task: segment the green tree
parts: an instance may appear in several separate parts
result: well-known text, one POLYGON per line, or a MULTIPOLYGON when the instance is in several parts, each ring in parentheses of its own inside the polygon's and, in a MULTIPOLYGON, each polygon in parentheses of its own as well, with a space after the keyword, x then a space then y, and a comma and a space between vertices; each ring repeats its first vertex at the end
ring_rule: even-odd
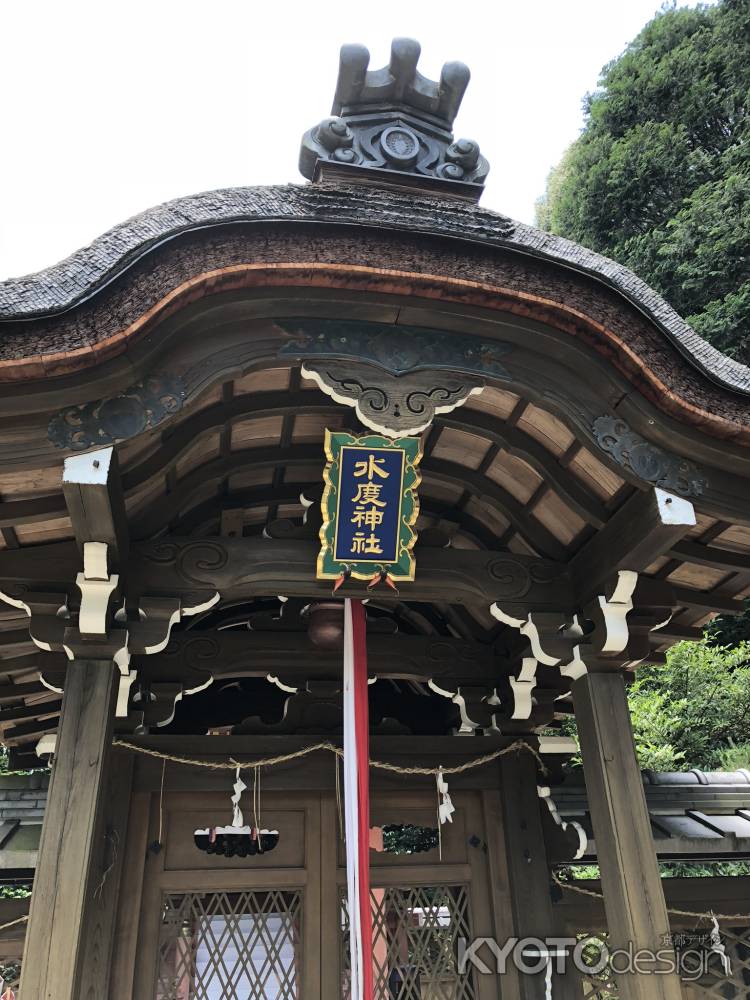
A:
MULTIPOLYGON (((750 642, 741 642, 733 648, 717 646, 705 639, 700 642, 680 642, 667 651, 666 665, 641 667, 628 689, 628 700, 637 754, 641 768, 666 771, 698 768, 706 771, 750 768, 750 642)), ((576 735, 575 722, 569 719, 564 728, 569 734, 576 735)), ((580 758, 574 758, 571 766, 580 766, 580 758)))
POLYGON ((658 770, 685 770, 695 767, 709 771, 750 766, 750 643, 744 642, 733 648, 714 647, 705 642, 681 642, 668 651, 666 665, 642 668, 629 689, 628 697, 638 756, 642 767, 658 770))
POLYGON ((665 296, 702 336, 726 353, 748 363, 750 357, 750 0, 722 0, 716 5, 677 9, 673 4, 656 16, 617 59, 604 67, 597 90, 585 98, 585 128, 549 176, 546 193, 537 203, 537 225, 621 261, 665 296))

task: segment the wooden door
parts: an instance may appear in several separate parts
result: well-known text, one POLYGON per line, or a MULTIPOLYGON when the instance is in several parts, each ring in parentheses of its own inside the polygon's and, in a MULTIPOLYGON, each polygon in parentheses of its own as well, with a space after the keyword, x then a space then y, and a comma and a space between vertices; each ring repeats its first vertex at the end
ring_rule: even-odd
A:
MULTIPOLYGON (((165 794, 161 810, 158 795, 137 794, 132 802, 111 991, 111 1000, 348 1000, 348 966, 345 852, 334 793, 263 792, 260 827, 279 830, 279 845, 270 853, 249 858, 228 858, 205 854, 195 847, 193 832, 220 823, 227 811, 226 794, 179 792, 165 794), (148 847, 160 839, 164 846, 158 853, 148 847)), ((496 976, 458 972, 458 939, 495 935, 481 793, 456 791, 454 822, 441 828, 441 845, 413 855, 371 850, 376 1000, 496 1000, 501 995, 496 976)), ((379 829, 402 825, 436 829, 436 797, 421 790, 372 794, 372 826, 379 829)))
MULTIPOLYGON (((452 823, 442 826, 439 845, 417 853, 370 852, 373 929, 374 1000, 458 1000, 497 1000, 500 995, 497 976, 459 971, 459 940, 494 935, 484 819, 480 793, 459 791, 452 797, 456 808, 452 823)), ((323 887, 322 903, 324 924, 322 980, 322 996, 348 999, 347 984, 348 954, 345 890, 346 882, 345 852, 338 828, 336 803, 333 796, 324 796, 322 809, 323 887)), ((401 851, 405 838, 395 827, 417 827, 427 831, 436 829, 436 794, 420 790, 372 794, 371 825, 376 830, 386 830, 386 841, 401 851)), ((430 843, 429 835, 422 835, 423 846, 430 843)))
POLYGON ((250 858, 211 856, 195 847, 193 831, 219 825, 227 814, 227 796, 215 793, 172 793, 164 796, 163 811, 159 809, 159 796, 152 796, 147 844, 157 842, 161 823, 163 848, 157 852, 147 847, 142 836, 135 848, 129 836, 124 891, 142 884, 136 934, 127 932, 136 910, 134 899, 122 906, 111 993, 113 1000, 290 1000, 321 1000, 320 985, 321 924, 320 837, 320 799, 319 795, 264 793, 258 826, 279 832, 279 844, 270 852, 250 858))

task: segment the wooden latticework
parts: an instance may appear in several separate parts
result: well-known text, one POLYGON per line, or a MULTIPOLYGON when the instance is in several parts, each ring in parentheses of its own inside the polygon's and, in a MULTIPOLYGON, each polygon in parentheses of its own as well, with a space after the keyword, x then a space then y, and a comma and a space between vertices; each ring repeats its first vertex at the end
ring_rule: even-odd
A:
MULTIPOLYGON (((459 973, 458 948, 460 939, 471 940, 471 931, 468 888, 464 885, 372 888, 374 991, 377 996, 396 996, 401 1000, 476 1000, 477 992, 471 968, 459 973)), ((342 900, 342 998, 349 1000, 349 928, 346 896, 342 900)))
MULTIPOLYGON (((725 973, 719 954, 711 951, 705 934, 694 946, 685 945, 680 960, 683 983, 686 997, 690 1000, 750 1000, 750 927, 729 928, 722 925, 721 935, 731 967, 729 974, 725 973), (701 975, 701 967, 705 970, 701 975)), ((604 969, 600 974, 582 977, 583 1000, 619 1000, 620 994, 614 978, 609 969, 604 969)))
POLYGON ((750 1000, 750 927, 741 927, 729 928, 722 925, 721 933, 727 956, 731 964, 730 976, 725 975, 718 955, 711 955, 708 971, 702 978, 687 988, 688 996, 693 1000, 699 998, 716 998, 716 1000, 750 1000))
POLYGON ((294 891, 259 891, 167 894, 164 899, 159 949, 159 960, 155 1000, 296 1000, 301 994, 300 971, 302 895, 294 891))
POLYGON ((585 1000, 619 1000, 620 995, 616 984, 612 975, 604 972, 600 977, 582 977, 582 995, 585 1000))

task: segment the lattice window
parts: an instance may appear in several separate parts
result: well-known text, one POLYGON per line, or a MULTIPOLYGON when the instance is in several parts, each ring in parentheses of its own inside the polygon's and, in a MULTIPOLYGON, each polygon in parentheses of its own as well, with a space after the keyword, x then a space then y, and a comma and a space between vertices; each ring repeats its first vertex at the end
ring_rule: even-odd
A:
MULTIPOLYGON (((586 974, 581 971, 582 993, 584 1000, 619 1000, 620 995, 612 972, 608 966, 597 973, 586 974)), ((592 943, 585 948, 582 957, 588 966, 597 967, 601 957, 601 948, 609 945, 608 936, 603 934, 589 936, 581 934, 578 940, 587 939, 592 943)))
MULTIPOLYGON (((461 974, 458 969, 458 944, 463 937, 468 943, 472 940, 468 888, 463 885, 453 886, 371 888, 371 902, 373 921, 373 974, 375 995, 403 1000, 476 1000, 477 992, 471 968, 461 974)), ((346 896, 342 900, 342 998, 350 1000, 349 981, 349 928, 346 896)))
POLYGON ((583 996, 584 1000, 619 1000, 620 995, 613 977, 605 972, 600 976, 595 977, 591 976, 582 976, 583 996))
POLYGON ((712 954, 707 974, 700 979, 693 990, 693 995, 720 1000, 750 1000, 750 927, 728 928, 722 925, 721 930, 722 939, 726 949, 726 953, 731 963, 731 976, 725 976, 718 956, 712 954))
POLYGON ((301 936, 302 902, 300 891, 271 890, 239 892, 174 893, 164 896, 159 948, 159 962, 155 1000, 297 1000, 301 995, 301 936))
MULTIPOLYGON (((688 941, 683 947, 685 951, 681 958, 681 973, 686 995, 693 1000, 750 1000, 750 927, 732 928, 721 926, 721 933, 727 956, 731 963, 731 974, 726 976, 719 955, 710 952, 709 947, 705 942, 692 944, 688 941), (701 962, 705 968, 704 974, 699 975, 701 962)), ((599 975, 582 976, 584 1000, 618 1000, 620 994, 610 970, 605 969, 599 975)), ((601 935, 602 940, 606 940, 606 935, 601 935)))

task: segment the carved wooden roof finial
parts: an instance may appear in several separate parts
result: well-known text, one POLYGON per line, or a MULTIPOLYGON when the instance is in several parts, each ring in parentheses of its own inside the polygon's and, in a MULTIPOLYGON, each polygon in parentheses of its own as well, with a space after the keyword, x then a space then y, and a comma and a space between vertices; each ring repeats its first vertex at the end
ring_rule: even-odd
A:
POLYGON ((377 70, 368 70, 370 52, 359 43, 342 46, 339 73, 331 115, 303 135, 299 169, 308 180, 338 180, 415 187, 478 201, 490 166, 473 140, 454 139, 452 127, 470 78, 469 68, 461 62, 446 62, 437 83, 421 75, 417 68, 421 47, 414 39, 394 38, 389 65, 377 70))

